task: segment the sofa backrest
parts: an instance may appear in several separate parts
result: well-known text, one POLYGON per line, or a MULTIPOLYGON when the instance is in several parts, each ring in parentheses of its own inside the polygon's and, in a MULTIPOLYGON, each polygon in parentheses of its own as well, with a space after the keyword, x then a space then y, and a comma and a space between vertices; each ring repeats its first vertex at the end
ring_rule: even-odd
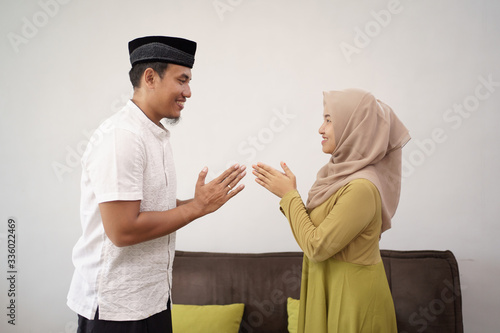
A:
MULTIPOLYGON (((175 304, 192 304, 199 305, 245 303, 245 309, 239 333, 287 333, 287 297, 299 299, 302 261, 303 256, 302 252, 291 252, 252 254, 193 252, 177 251, 173 269, 173 288, 172 299, 175 304)), ((451 251, 404 251, 382 250, 381 253, 395 305, 399 333, 422 332, 463 333, 461 298, 458 270, 458 265, 451 251)))
POLYGON ((303 254, 299 252, 252 254, 238 254, 195 252, 185 252, 177 251, 173 267, 173 286, 172 297, 173 303, 202 305, 219 304, 246 303, 240 331, 246 333, 275 332, 287 332, 287 297, 298 299, 300 294, 301 271, 303 254))
POLYGON ((456 259, 451 251, 406 251, 382 250, 381 253, 393 298, 396 310, 398 333, 422 332, 429 333, 463 333, 462 302, 458 266, 456 259))

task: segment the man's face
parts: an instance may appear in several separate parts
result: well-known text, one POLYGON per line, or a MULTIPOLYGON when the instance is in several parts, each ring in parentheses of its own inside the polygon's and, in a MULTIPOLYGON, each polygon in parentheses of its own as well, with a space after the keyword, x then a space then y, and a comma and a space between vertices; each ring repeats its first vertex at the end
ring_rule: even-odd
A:
POLYGON ((169 64, 162 79, 161 79, 157 73, 154 73, 155 77, 154 91, 152 96, 151 103, 155 123, 164 118, 175 120, 181 116, 181 112, 187 99, 191 96, 191 92, 189 84, 191 79, 191 68, 173 64, 169 64))

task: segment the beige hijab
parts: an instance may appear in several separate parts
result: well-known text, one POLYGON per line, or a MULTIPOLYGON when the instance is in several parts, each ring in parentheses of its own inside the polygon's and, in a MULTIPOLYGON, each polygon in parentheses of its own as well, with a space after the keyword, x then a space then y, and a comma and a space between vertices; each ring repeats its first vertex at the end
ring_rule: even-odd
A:
POLYGON ((324 102, 325 114, 329 114, 333 122, 336 147, 329 162, 319 170, 316 180, 309 192, 309 196, 306 205, 308 209, 313 209, 325 201, 339 189, 350 181, 361 178, 369 180, 377 187, 381 197, 382 205, 382 232, 391 227, 391 219, 394 215, 399 201, 401 184, 402 147, 409 141, 410 136, 408 131, 389 106, 376 99, 371 93, 357 89, 348 89, 341 91, 324 92, 324 102))

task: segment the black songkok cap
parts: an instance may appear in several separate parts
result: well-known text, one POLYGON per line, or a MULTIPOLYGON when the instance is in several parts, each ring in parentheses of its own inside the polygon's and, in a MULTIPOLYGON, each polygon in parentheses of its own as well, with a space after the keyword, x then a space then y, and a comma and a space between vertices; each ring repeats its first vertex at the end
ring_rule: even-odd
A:
POLYGON ((194 63, 194 57, 196 50, 196 42, 181 38, 161 36, 149 36, 135 39, 130 41, 128 45, 131 65, 133 66, 138 63, 149 62, 162 62, 171 63, 187 67, 192 68, 194 63))

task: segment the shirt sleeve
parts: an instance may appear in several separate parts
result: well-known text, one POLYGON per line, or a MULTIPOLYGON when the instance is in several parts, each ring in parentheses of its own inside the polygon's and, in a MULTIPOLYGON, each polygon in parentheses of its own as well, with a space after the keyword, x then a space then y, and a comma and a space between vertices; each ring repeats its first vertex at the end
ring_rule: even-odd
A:
POLYGON ((376 190, 373 184, 365 182, 352 182, 339 190, 341 192, 324 220, 316 227, 313 223, 298 192, 290 191, 280 200, 280 208, 289 221, 294 236, 299 245, 309 259, 316 262, 324 261, 339 252, 364 230, 374 218, 377 209, 376 190))
POLYGON ((142 200, 143 193, 142 189, 144 156, 142 147, 142 143, 138 135, 126 129, 115 128, 106 133, 100 142, 91 147, 91 151, 82 163, 82 166, 88 174, 94 192, 99 203, 110 201, 123 200, 127 201, 142 200))

